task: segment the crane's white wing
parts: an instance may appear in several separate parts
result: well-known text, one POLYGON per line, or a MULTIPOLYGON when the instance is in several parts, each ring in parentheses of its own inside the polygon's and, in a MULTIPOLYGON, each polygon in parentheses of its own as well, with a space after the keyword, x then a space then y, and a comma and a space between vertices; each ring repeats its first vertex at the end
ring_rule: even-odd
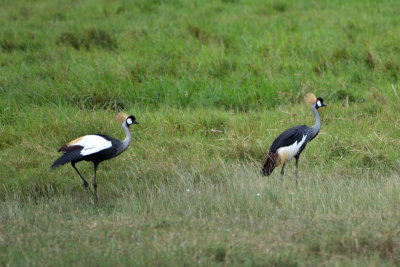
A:
POLYGON ((88 135, 81 137, 74 140, 69 143, 68 142, 68 146, 82 146, 83 148, 80 153, 83 156, 85 156, 93 154, 103 150, 111 147, 112 145, 111 141, 107 140, 104 138, 100 136, 96 135, 88 135))
POLYGON ((299 151, 301 147, 304 143, 307 137, 307 135, 304 135, 299 143, 297 139, 292 145, 291 145, 283 147, 280 147, 277 151, 281 159, 281 163, 282 162, 290 161, 299 151))

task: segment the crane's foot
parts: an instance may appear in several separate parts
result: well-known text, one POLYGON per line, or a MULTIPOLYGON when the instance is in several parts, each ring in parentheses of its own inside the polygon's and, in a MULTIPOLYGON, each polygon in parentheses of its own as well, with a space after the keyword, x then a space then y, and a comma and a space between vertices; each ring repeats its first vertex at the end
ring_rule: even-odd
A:
POLYGON ((87 182, 82 185, 85 189, 91 193, 93 193, 90 187, 89 188, 89 184, 87 182))

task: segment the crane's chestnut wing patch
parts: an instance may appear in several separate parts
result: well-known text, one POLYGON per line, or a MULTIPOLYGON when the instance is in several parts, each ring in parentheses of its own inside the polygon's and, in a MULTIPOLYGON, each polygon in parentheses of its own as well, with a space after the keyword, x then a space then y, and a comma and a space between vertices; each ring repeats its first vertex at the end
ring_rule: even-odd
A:
POLYGON ((76 150, 80 149, 79 150, 83 149, 83 147, 79 145, 73 145, 71 146, 65 145, 61 147, 58 151, 59 152, 63 151, 64 152, 69 151, 76 150))
POLYGON ((270 175, 278 163, 279 157, 278 153, 276 151, 275 153, 269 152, 266 158, 263 163, 262 174, 267 176, 270 175))

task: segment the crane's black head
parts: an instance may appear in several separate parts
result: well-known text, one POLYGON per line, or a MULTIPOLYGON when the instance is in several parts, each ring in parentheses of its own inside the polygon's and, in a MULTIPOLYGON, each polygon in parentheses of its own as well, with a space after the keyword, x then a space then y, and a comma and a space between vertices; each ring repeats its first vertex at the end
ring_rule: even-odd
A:
POLYGON ((132 116, 127 117, 126 122, 127 127, 128 127, 129 129, 130 125, 135 124, 139 124, 136 120, 134 116, 130 115, 132 116))
POLYGON ((321 98, 317 98, 317 100, 315 104, 316 109, 320 109, 318 108, 323 107, 327 106, 327 105, 323 103, 323 99, 321 98))

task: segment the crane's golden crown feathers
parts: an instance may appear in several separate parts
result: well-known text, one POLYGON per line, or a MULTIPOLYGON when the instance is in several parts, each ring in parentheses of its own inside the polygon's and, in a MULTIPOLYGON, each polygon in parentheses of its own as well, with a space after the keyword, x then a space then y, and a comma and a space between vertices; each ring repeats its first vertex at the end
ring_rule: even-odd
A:
POLYGON ((125 122, 128 117, 128 115, 127 114, 123 112, 119 112, 115 117, 115 120, 119 123, 121 124, 125 122))
POLYGON ((304 98, 305 101, 307 105, 311 105, 310 106, 314 104, 315 102, 316 104, 317 99, 315 95, 311 93, 308 93, 304 98))

